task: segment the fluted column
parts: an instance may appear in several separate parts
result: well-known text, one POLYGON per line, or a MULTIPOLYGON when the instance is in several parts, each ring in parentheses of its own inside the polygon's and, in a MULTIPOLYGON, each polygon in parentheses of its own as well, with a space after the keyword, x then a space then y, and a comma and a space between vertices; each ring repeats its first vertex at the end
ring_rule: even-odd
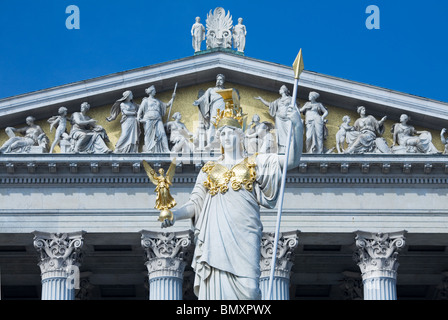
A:
POLYGON ((79 289, 79 267, 82 259, 83 231, 71 233, 50 233, 34 231, 34 246, 40 255, 40 260, 38 264, 41 270, 42 292, 41 300, 75 300, 75 289, 79 289))
MULTIPOLYGON (((280 233, 277 250, 277 255, 272 288, 272 300, 289 300, 290 297, 289 292, 291 270, 293 265, 293 252, 298 244, 298 231, 280 233)), ((263 233, 262 237, 260 267, 261 272, 260 281, 260 288, 263 300, 269 300, 269 284, 275 237, 275 233, 263 233)))
POLYGON ((142 236, 141 241, 142 246, 145 250, 147 260, 145 264, 147 266, 149 281, 149 300, 182 300, 183 296, 182 286, 184 270, 186 265, 184 258, 191 245, 192 231, 165 233, 161 233, 142 230, 141 232, 142 236))
POLYGON ((358 231, 356 234, 356 245, 358 249, 354 257, 361 270, 364 289, 364 300, 397 300, 396 285, 398 264, 398 251, 405 246, 405 236, 406 231, 385 234, 381 233, 373 233, 358 231))

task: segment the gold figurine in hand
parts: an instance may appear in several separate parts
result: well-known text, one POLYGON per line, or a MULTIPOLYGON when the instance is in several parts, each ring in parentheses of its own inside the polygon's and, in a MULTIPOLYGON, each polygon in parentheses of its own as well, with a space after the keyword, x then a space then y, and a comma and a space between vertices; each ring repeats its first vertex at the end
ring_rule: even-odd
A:
POLYGON ((155 171, 147 162, 143 160, 143 165, 146 172, 150 180, 156 187, 155 191, 157 194, 156 203, 154 208, 160 210, 159 221, 163 222, 166 219, 173 220, 173 215, 170 209, 176 206, 176 202, 170 193, 170 185, 172 185, 172 182, 175 171, 176 163, 176 159, 173 160, 165 176, 164 173, 164 169, 162 168, 158 169, 159 175, 157 175, 155 171))

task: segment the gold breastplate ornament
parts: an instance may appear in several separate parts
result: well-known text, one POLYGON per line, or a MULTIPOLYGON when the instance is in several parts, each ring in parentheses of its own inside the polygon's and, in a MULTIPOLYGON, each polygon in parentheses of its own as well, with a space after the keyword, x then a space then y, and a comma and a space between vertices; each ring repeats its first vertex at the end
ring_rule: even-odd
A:
POLYGON ((246 190, 251 192, 253 189, 253 184, 256 178, 256 173, 255 166, 256 168, 255 160, 257 153, 235 165, 230 169, 216 162, 212 161, 206 163, 202 169, 208 175, 206 181, 204 181, 204 185, 209 191, 210 195, 215 196, 219 191, 222 195, 227 192, 229 183, 234 191, 237 191, 244 187, 246 190))

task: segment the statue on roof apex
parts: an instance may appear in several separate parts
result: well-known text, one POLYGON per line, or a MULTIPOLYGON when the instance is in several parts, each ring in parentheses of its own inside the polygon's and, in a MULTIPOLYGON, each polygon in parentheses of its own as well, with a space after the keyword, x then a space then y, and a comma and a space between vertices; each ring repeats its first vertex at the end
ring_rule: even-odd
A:
POLYGON ((28 153, 33 152, 32 147, 40 147, 40 151, 34 149, 35 153, 48 153, 49 140, 48 138, 40 126, 34 123, 35 119, 33 116, 28 116, 26 119, 27 126, 18 129, 11 127, 7 127, 5 131, 9 138, 0 148, 0 154, 5 153, 28 153), (24 137, 18 136, 14 133, 20 133, 24 137))
POLYGON ((192 44, 195 51, 196 52, 201 51, 201 44, 204 39, 205 41, 205 29, 202 23, 200 23, 200 17, 196 17, 195 22, 192 27, 191 31, 192 39, 192 44))
POLYGON ((206 41, 207 49, 220 48, 226 48, 231 49, 232 45, 232 33, 233 21, 229 11, 226 16, 225 10, 221 7, 217 7, 213 12, 210 10, 209 14, 207 14, 206 24, 207 28, 206 41))
POLYGON ((234 48, 235 48, 240 52, 244 52, 246 43, 246 37, 247 33, 246 26, 242 24, 243 20, 244 19, 240 18, 238 20, 238 24, 233 27, 233 34, 234 48))

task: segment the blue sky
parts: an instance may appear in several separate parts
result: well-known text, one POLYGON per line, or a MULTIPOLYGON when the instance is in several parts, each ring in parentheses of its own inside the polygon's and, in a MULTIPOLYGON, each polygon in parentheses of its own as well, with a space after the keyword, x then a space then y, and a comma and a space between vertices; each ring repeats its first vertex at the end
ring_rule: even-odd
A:
POLYGON ((204 26, 207 13, 218 6, 230 11, 235 25, 239 17, 243 18, 248 31, 245 56, 291 66, 300 48, 303 49, 305 69, 329 75, 442 101, 448 102, 448 93, 446 77, 448 73, 448 47, 447 34, 448 2, 441 0, 412 1, 392 0, 344 0, 306 1, 298 0, 220 1, 200 0, 192 1, 178 0, 162 1, 140 0, 113 1, 99 0, 13 0, 0 0, 0 98, 7 97, 190 56, 194 53, 191 44, 190 30, 196 16, 200 16, 204 26), (367 30, 365 23, 369 15, 365 12, 368 5, 376 5, 380 10, 380 30, 367 30), (69 15, 64 12, 69 5, 76 5, 80 11, 80 30, 67 30, 65 23, 69 15))

